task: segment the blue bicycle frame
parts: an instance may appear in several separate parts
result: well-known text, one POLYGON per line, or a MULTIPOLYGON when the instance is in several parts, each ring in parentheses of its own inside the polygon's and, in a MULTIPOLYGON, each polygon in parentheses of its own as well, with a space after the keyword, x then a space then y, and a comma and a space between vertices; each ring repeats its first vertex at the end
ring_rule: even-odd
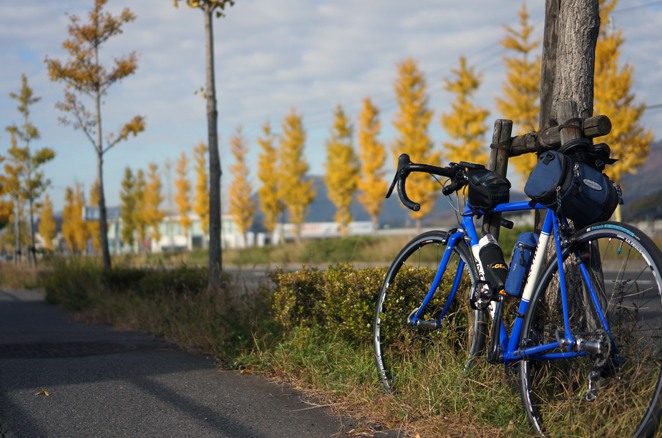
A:
MULTIPOLYGON (((512 332, 509 336, 502 320, 498 336, 504 362, 511 363, 529 357, 540 360, 548 360, 573 357, 585 355, 584 351, 576 352, 571 350, 574 340, 570 329, 561 242, 559 238, 559 224, 557 215, 552 211, 548 209, 543 226, 540 239, 521 299, 512 332), (541 269, 550 236, 554 235, 563 310, 565 330, 563 343, 568 345, 568 352, 554 353, 544 353, 560 347, 559 341, 522 349, 518 347, 521 336, 522 324, 541 269)), ((439 285, 442 276, 446 269, 455 245, 464 244, 466 235, 470 238, 471 247, 477 247, 479 240, 473 221, 474 214, 467 205, 463 215, 462 226, 456 231, 447 237, 447 246, 432 284, 421 306, 412 318, 410 322, 415 325, 418 319, 434 295, 439 285)), ((589 276, 588 271, 584 263, 580 261, 580 269, 603 327, 611 338, 611 333, 597 295, 589 276)), ((461 277, 464 267, 464 262, 459 259, 454 281, 448 298, 436 324, 438 328, 450 307, 460 286, 461 277)), ((533 210, 527 201, 501 204, 492 211, 496 213, 533 210)), ((536 204, 535 209, 546 209, 536 204)))

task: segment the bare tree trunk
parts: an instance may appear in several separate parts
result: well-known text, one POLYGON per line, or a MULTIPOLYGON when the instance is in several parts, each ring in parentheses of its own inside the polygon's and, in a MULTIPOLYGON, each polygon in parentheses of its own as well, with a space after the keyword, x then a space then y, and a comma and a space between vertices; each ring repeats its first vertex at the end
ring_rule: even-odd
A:
POLYGON ((14 265, 17 266, 20 260, 20 216, 19 211, 20 213, 19 201, 17 197, 14 204, 15 218, 16 242, 14 253, 14 265))
MULTIPOLYGON (((570 119, 577 117, 587 118, 593 115, 593 102, 595 49, 599 32, 599 0, 547 0, 541 76, 541 97, 539 121, 541 131, 549 127, 564 124, 570 119)), ((573 255, 564 266, 570 311, 583 320, 575 322, 585 329, 589 322, 584 319, 589 305, 579 269, 572 264, 573 255)), ((554 307, 559 301, 559 287, 550 287, 544 301, 554 307)), ((562 129, 561 134, 561 143, 583 135, 580 129, 562 129)), ((551 238, 548 248, 549 257, 556 257, 555 242, 551 238)), ((538 233, 542 226, 542 215, 537 215, 535 228, 538 233)))
POLYGON ((207 69, 207 87, 206 91, 207 103, 208 137, 210 162, 209 221, 209 233, 210 237, 209 250, 209 268, 208 287, 213 287, 219 283, 222 266, 221 237, 221 165, 218 146, 217 123, 218 115, 215 88, 213 35, 212 18, 212 5, 206 4, 205 10, 206 59, 207 69))
MULTIPOLYGON (((103 266, 105 270, 111 268, 111 261, 108 244, 107 235, 107 215, 104 190, 103 177, 103 152, 101 114, 101 96, 98 88, 95 96, 96 112, 96 126, 97 142, 96 146, 97 158, 97 165, 99 198, 98 203, 100 214, 99 220, 100 240, 102 251, 103 266)), ((97 67, 99 67, 98 54, 98 45, 95 48, 95 62, 97 67)))
POLYGON ((540 103, 539 126, 539 132, 549 127, 558 124, 551 118, 552 108, 552 103, 554 99, 554 87, 556 76, 557 48, 558 44, 557 23, 559 18, 560 0, 547 0, 546 5, 542 56, 541 65, 540 103))
POLYGON ((551 104, 552 118, 557 119, 557 123, 562 123, 555 112, 559 101, 570 100, 576 102, 579 117, 586 118, 593 116, 594 77, 595 49, 599 33, 600 20, 599 15, 599 0, 562 0, 557 29, 558 33, 557 56, 553 100, 551 104))
MULTIPOLYGON (((546 0, 545 25, 543 43, 540 98, 539 131, 541 132, 549 127, 565 122, 559 121, 556 113, 558 101, 571 100, 578 104, 578 117, 591 117, 593 112, 595 48, 599 32, 599 0, 546 0)), ((542 227, 545 212, 539 209, 536 213, 535 230, 539 233, 542 227)))
POLYGON ((29 199, 29 207, 30 225, 30 229, 31 245, 30 250, 28 254, 28 263, 29 265, 30 256, 32 256, 32 260, 34 268, 37 268, 37 263, 35 247, 34 219, 34 204, 32 199, 29 199))

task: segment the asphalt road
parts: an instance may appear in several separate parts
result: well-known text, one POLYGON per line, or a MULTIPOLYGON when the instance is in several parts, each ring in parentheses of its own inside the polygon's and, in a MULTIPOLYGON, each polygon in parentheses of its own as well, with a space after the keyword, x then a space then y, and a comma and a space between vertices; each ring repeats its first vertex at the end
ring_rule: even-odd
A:
MULTIPOLYGON (((257 375, 241 374, 236 371, 219 371, 211 358, 184 352, 162 340, 141 333, 117 331, 105 326, 89 326, 70 320, 65 309, 46 305, 40 293, 0 291, 0 437, 38 437, 244 437, 248 438, 295 437, 338 437, 355 428, 355 420, 334 416, 328 407, 321 406, 287 385, 279 385, 257 375), (42 389, 51 395, 39 394, 42 389)), ((395 437, 399 434, 391 431, 376 436, 395 437)))

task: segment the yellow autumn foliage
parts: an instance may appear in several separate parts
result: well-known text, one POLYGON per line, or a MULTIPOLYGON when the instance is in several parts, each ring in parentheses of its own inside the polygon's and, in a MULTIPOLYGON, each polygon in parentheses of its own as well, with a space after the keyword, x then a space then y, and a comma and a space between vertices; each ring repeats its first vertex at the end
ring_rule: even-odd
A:
POLYGON ((376 230, 378 217, 382 210, 388 185, 384 179, 385 171, 382 169, 386 159, 386 151, 383 143, 378 138, 381 127, 378 108, 374 106, 370 99, 366 97, 363 101, 363 108, 358 119, 358 136, 359 156, 361 165, 358 186, 360 192, 357 197, 370 216, 376 230))
POLYGON ((80 184, 76 183, 76 190, 69 187, 66 188, 65 197, 65 204, 63 212, 62 234, 69 248, 70 254, 80 254, 85 248, 85 241, 83 239, 85 232, 81 229, 86 225, 82 218, 82 209, 80 184))
POLYGON ((130 168, 127 165, 121 184, 120 198, 121 200, 120 214, 122 225, 121 236, 124 243, 133 246, 134 240, 134 232, 136 229, 136 210, 137 206, 136 193, 136 181, 130 168))
POLYGON ((230 172, 232 179, 229 189, 229 213, 233 218, 235 224, 242 235, 246 244, 246 234, 252 224, 256 206, 250 199, 252 188, 249 178, 249 171, 246 165, 245 158, 248 151, 247 142, 242 132, 242 127, 238 126, 235 132, 230 138, 230 148, 235 161, 230 167, 230 172))
POLYGON ((194 158, 195 164, 194 169, 196 174, 195 195, 195 202, 193 206, 193 210, 199 217, 201 221, 201 228, 206 237, 209 233, 209 176, 206 157, 207 151, 207 144, 200 142, 194 149, 194 158))
POLYGON ((488 157, 484 143, 484 135, 488 129, 485 123, 485 119, 489 115, 489 111, 473 104, 473 96, 480 85, 480 75, 475 72, 473 67, 468 68, 465 56, 461 56, 459 69, 451 69, 454 78, 444 78, 444 89, 456 95, 455 101, 451 103, 452 111, 441 115, 441 125, 452 141, 443 142, 442 146, 446 149, 445 156, 448 161, 456 162, 463 161, 474 162, 487 165, 488 157))
POLYGON ((192 209, 190 200, 191 192, 191 184, 188 178, 188 168, 189 160, 183 151, 177 160, 175 172, 177 176, 175 180, 176 193, 175 194, 175 201, 179 215, 179 223, 183 230, 184 235, 188 237, 189 230, 192 224, 190 216, 191 209, 192 209))
MULTIPOLYGON (((393 124, 397 132, 392 148, 396 167, 399 155, 405 153, 409 155, 412 162, 433 165, 440 165, 441 159, 441 153, 433 150, 433 144, 428 133, 428 129, 433 113, 428 107, 427 84, 423 74, 419 69, 417 62, 410 58, 397 64, 398 75, 395 81, 394 86, 398 108, 393 124)), ((434 201, 438 195, 439 186, 428 174, 414 173, 407 178, 407 192, 410 198, 421 206, 419 211, 410 213, 412 219, 416 220, 419 229, 421 218, 430 213, 434 207, 434 201)))
MULTIPOLYGON (((537 130, 540 107, 540 83, 541 61, 540 55, 535 56, 541 40, 532 38, 534 27, 530 24, 525 2, 518 14, 520 19, 518 29, 514 29, 509 26, 504 26, 506 34, 500 43, 504 48, 515 53, 511 56, 504 55, 503 59, 506 70, 506 79, 503 84, 501 97, 496 97, 496 107, 501 113, 503 118, 512 120, 515 126, 515 134, 520 135, 537 130)), ((510 158, 508 162, 513 164, 516 172, 526 180, 537 163, 537 154, 530 153, 510 158)))
POLYGON ((162 188, 162 183, 157 163, 149 163, 149 170, 147 174, 147 180, 145 188, 143 217, 145 222, 150 228, 150 236, 157 242, 161 240, 161 235, 159 225, 165 216, 165 212, 159 208, 165 197, 161 194, 162 188))
POLYGON ((301 236, 301 228, 304 222, 308 207, 316 197, 316 191, 313 187, 313 179, 307 179, 308 165, 303 154, 306 139, 306 135, 302 121, 303 117, 296 114, 293 107, 290 112, 285 118, 281 126, 283 131, 279 144, 280 168, 280 178, 283 201, 290 213, 290 222, 295 225, 297 230, 296 235, 298 241, 301 236))
POLYGON ((343 237, 347 235, 348 226, 352 219, 350 208, 353 196, 357 189, 359 170, 359 163, 354 151, 352 138, 353 134, 353 128, 342 107, 338 105, 334 115, 334 124, 330 131, 331 137, 326 142, 327 153, 325 165, 326 173, 324 180, 326 184, 329 198, 336 207, 335 221, 340 224, 340 229, 343 237))
POLYGON ((87 243, 91 236, 90 230, 88 226, 88 222, 83 221, 83 209, 86 204, 85 195, 81 187, 80 183, 76 183, 74 199, 74 209, 78 217, 74 221, 74 237, 77 250, 82 253, 87 249, 87 243))
POLYGON ((53 240, 56 236, 56 223, 53 214, 53 208, 52 201, 47 193, 44 198, 43 205, 41 209, 38 229, 40 234, 44 240, 44 248, 49 251, 53 251, 53 240))
POLYGON ((626 173, 636 173, 636 168, 642 164, 648 156, 650 146, 653 141, 653 133, 645 129, 641 122, 641 118, 646 108, 644 103, 639 104, 635 103, 635 95, 631 90, 633 83, 634 66, 627 63, 621 67, 619 60, 621 53, 621 47, 625 40, 620 29, 613 31, 609 31, 609 15, 616 5, 618 0, 600 0, 600 33, 596 47, 595 62, 594 115, 608 115, 612 124, 611 132, 607 136, 601 137, 598 141, 607 143, 611 149, 611 156, 619 160, 615 164, 608 166, 606 172, 617 184, 626 173))
POLYGON ((135 207, 133 221, 136 230, 140 241, 140 245, 144 245, 147 237, 148 224, 146 222, 144 213, 146 206, 145 198, 146 188, 146 183, 143 169, 139 169, 136 174, 135 185, 133 194, 135 201, 135 207))
MULTIPOLYGON (((90 221, 86 223, 90 234, 91 239, 92 237, 92 244, 95 251, 101 251, 101 245, 100 226, 99 222, 95 221, 90 221)), ((90 190, 90 205, 99 205, 99 183, 97 179, 90 190)))
POLYGON ((278 220, 278 216, 285 208, 280 196, 278 170, 278 151, 274 144, 274 139, 268 122, 262 127, 264 137, 258 137, 257 141, 263 151, 259 154, 258 165, 258 178, 262 184, 258 190, 260 202, 260 207, 265 216, 263 224, 269 233, 273 233, 278 220))

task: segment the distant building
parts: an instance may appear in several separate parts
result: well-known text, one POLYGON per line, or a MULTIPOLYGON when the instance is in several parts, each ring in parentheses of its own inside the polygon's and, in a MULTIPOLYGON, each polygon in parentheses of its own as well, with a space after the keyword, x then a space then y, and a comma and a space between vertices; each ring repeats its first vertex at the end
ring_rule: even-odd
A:
MULTIPOLYGON (((157 252, 173 250, 185 250, 204 249, 209 247, 209 236, 202 231, 200 217, 192 213, 189 217, 193 224, 185 231, 179 222, 180 214, 167 214, 159 225, 160 239, 157 241, 148 235, 144 242, 138 242, 138 235, 134 231, 134 248, 122 241, 122 220, 110 222, 108 235, 109 245, 112 253, 125 253, 138 251, 138 245, 147 248, 152 252, 157 252)), ((222 215, 221 244, 223 248, 233 248, 245 246, 243 237, 230 215, 222 215)), ((255 240, 254 233, 248 233, 247 239, 250 247, 255 240)))
MULTIPOLYGON (((138 232, 134 232, 134 241, 132 245, 122 240, 122 230, 123 222, 118 214, 108 221, 108 243, 111 254, 138 252, 144 249, 154 252, 158 252, 174 250, 186 250, 205 249, 209 247, 209 236, 203 233, 199 216, 192 213, 189 217, 193 223, 186 232, 180 225, 180 214, 167 214, 159 225, 160 239, 157 241, 149 236, 143 242, 139 242, 138 232)), ((281 240, 292 241, 296 238, 296 226, 289 223, 277 224, 274 233, 270 234, 265 231, 249 231, 245 236, 239 232, 238 227, 231 215, 223 215, 222 219, 221 242, 222 248, 238 248, 256 246, 263 246, 267 244, 278 244, 281 240)), ((341 237, 340 225, 335 222, 310 222, 302 225, 301 237, 305 239, 320 239, 341 237)), ((348 235, 373 235, 374 224, 370 221, 359 221, 348 224, 348 235)), ((53 243, 56 249, 65 253, 69 251, 62 235, 59 231, 57 236, 53 243)), ((36 239, 38 248, 43 248, 43 238, 37 233, 36 239)), ((94 220, 93 212, 88 214, 88 219, 94 220)), ((259 230, 264 228, 254 225, 253 230, 259 230)), ((88 250, 92 251, 91 240, 88 245, 88 250)))
MULTIPOLYGON (((342 236, 339 223, 335 222, 311 222, 302 224, 301 235, 302 239, 312 239, 337 238, 342 236)), ((294 224, 287 223, 283 224, 277 224, 270 241, 277 245, 282 235, 286 241, 290 241, 296 239, 296 227, 294 224), (281 228, 283 231, 281 234, 281 228)), ((352 222, 348 224, 348 236, 363 235, 372 235, 374 232, 374 223, 371 221, 362 221, 360 222, 352 222)))

